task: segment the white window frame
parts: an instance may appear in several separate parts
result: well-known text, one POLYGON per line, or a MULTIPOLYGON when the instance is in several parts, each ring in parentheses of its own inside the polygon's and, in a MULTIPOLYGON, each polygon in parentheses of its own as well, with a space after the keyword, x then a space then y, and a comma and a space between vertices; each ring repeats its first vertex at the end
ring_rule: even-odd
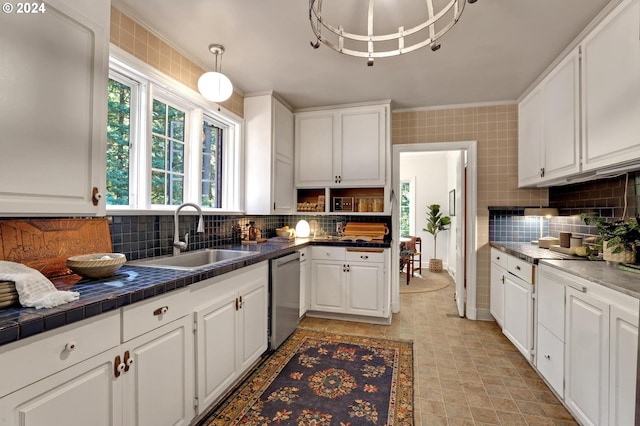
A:
POLYGON ((152 205, 150 198, 151 167, 150 163, 151 143, 151 114, 153 98, 164 99, 179 106, 187 112, 186 124, 191 130, 185 129, 185 177, 183 201, 201 204, 201 193, 201 132, 192 129, 201 129, 202 121, 205 116, 219 124, 223 129, 223 169, 224 177, 221 190, 221 208, 202 207, 209 214, 243 213, 244 205, 244 180, 243 119, 215 103, 208 101, 197 92, 161 72, 114 45, 110 45, 110 56, 109 65, 110 71, 139 83, 140 89, 136 107, 147 112, 131 118, 132 122, 137 121, 132 126, 131 142, 132 158, 130 185, 130 206, 106 206, 107 214, 156 214, 168 211, 175 211, 176 205, 152 205))

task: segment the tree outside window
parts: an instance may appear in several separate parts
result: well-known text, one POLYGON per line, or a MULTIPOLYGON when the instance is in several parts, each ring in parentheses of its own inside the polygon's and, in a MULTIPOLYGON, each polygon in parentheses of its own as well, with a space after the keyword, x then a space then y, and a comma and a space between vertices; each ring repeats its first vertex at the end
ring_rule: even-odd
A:
POLYGON ((107 150, 107 186, 106 197, 108 205, 129 205, 130 183, 130 151, 131 129, 131 103, 132 87, 122 82, 110 78, 108 82, 108 112, 107 133, 108 137, 107 150))
POLYGON ((178 205, 183 203, 184 190, 185 154, 185 124, 186 112, 154 98, 153 102, 151 165, 151 203, 162 205, 178 205))

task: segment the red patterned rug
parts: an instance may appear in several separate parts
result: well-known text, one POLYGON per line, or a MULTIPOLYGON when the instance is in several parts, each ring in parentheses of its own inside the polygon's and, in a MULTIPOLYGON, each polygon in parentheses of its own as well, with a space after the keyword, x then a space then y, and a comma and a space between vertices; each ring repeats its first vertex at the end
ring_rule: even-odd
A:
POLYGON ((334 334, 305 329, 299 329, 273 354, 211 415, 201 425, 315 425, 413 425, 413 355, 412 342, 334 334))

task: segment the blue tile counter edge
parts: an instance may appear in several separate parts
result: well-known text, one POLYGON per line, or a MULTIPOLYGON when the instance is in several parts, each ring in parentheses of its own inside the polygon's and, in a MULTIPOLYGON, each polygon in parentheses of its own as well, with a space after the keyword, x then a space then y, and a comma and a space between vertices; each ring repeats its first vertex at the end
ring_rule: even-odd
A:
POLYGON ((541 260, 540 264, 549 266, 589 281, 617 291, 640 300, 640 273, 629 272, 619 269, 615 263, 610 265, 603 261, 578 261, 556 260, 541 260))
POLYGON ((340 247, 389 248, 392 243, 388 240, 377 242, 350 242, 330 240, 314 241, 310 239, 298 239, 290 242, 268 242, 252 245, 239 245, 214 247, 252 252, 256 255, 223 262, 212 267, 189 271, 145 267, 126 264, 112 277, 103 279, 81 279, 76 275, 51 279, 57 289, 77 291, 81 294, 79 300, 49 309, 24 308, 19 306, 0 309, 0 346, 7 344, 70 324, 188 286, 197 282, 222 275, 238 269, 287 254, 309 245, 335 246, 340 247))

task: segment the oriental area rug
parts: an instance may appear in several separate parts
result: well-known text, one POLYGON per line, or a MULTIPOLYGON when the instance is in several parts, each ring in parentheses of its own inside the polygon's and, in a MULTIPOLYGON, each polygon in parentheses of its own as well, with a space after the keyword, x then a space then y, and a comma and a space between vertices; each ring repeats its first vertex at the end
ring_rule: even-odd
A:
POLYGON ((413 425, 413 349, 412 342, 357 336, 341 335, 306 329, 297 329, 295 333, 273 354, 212 414, 200 424, 209 426, 248 425, 312 425, 316 426, 333 425, 413 425))

